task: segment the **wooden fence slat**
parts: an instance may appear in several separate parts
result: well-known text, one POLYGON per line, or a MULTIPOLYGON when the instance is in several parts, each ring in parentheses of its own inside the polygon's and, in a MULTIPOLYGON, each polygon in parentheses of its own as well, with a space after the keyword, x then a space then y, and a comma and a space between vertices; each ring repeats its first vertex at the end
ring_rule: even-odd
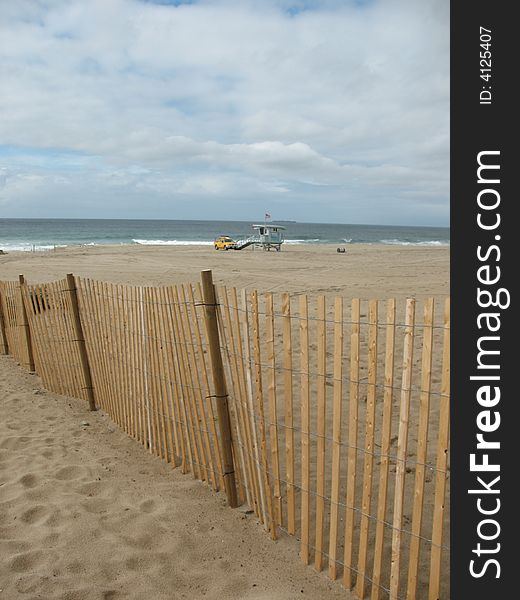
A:
POLYGON ((208 460, 209 461, 208 472, 211 473, 211 483, 216 492, 219 488, 219 477, 221 477, 220 464, 220 454, 218 451, 218 436, 216 431, 211 399, 211 391, 204 353, 203 338, 201 332, 204 328, 200 323, 203 319, 203 315, 199 316, 197 309, 197 305, 203 303, 201 298, 196 299, 193 287, 190 283, 187 288, 188 290, 188 299, 193 309, 193 331, 195 336, 194 351, 196 351, 198 359, 198 380, 201 391, 202 407, 201 405, 204 426, 205 430, 205 442, 207 446, 208 460))
POLYGON ((185 462, 185 468, 188 468, 188 462, 192 475, 195 479, 199 477, 198 470, 200 462, 198 458, 190 405, 189 391, 189 386, 187 378, 187 370, 183 345, 183 341, 180 326, 180 322, 179 303, 176 286, 171 287, 172 301, 172 311, 175 321, 175 346, 177 354, 178 373, 179 377, 180 401, 184 424, 186 447, 188 451, 185 462))
POLYGON ((232 436, 228 400, 228 396, 220 345, 220 341, 218 325, 217 299, 211 270, 201 271, 201 281, 204 301, 206 329, 209 346, 209 351, 216 404, 219 421, 219 425, 225 489, 228 503, 230 507, 236 507, 238 503, 232 447, 232 436))
POLYGON ((82 373, 86 392, 90 410, 92 411, 96 410, 93 386, 89 361, 85 343, 85 338, 81 320, 77 293, 76 282, 73 274, 67 274, 66 278, 72 312, 72 320, 76 342, 81 363, 82 373))
POLYGON ((156 289, 157 309, 157 320, 158 334, 160 341, 160 357, 161 361, 162 401, 161 406, 163 413, 163 425, 165 429, 167 451, 165 459, 175 467, 176 463, 175 458, 175 454, 176 442, 175 438, 172 412, 173 407, 171 377, 173 372, 171 361, 172 356, 168 344, 166 306, 165 291, 164 286, 156 289))
POLYGON ((326 351, 327 347, 326 338, 326 301, 324 296, 320 295, 317 299, 317 409, 316 413, 317 423, 316 482, 315 550, 314 565, 317 572, 322 570, 323 561, 325 502, 325 484, 326 424, 327 420, 326 415, 326 351))
POLYGON ((211 388, 209 380, 209 369, 206 361, 205 354, 209 357, 209 342, 207 336, 207 331, 205 325, 205 316, 204 312, 202 287, 199 281, 196 285, 197 293, 197 297, 196 302, 199 306, 199 316, 196 320, 196 325, 197 337, 199 348, 199 354, 201 358, 203 380, 206 393, 206 403, 213 442, 213 454, 215 458, 216 468, 214 485, 216 489, 225 488, 223 469, 223 463, 216 424, 216 419, 213 408, 213 404, 211 394, 211 388), (204 350, 205 346, 208 350, 204 350))
POLYGON ((108 307, 109 338, 108 336, 111 359, 110 363, 112 374, 114 403, 118 417, 119 425, 123 431, 127 432, 126 411, 122 389, 123 382, 122 375, 122 362, 124 358, 122 355, 121 342, 122 338, 121 333, 121 320, 117 286, 112 283, 108 282, 104 284, 106 300, 108 307))
POLYGON ((193 334, 191 324, 194 319, 191 319, 189 315, 187 298, 184 285, 181 285, 180 289, 183 312, 185 318, 184 325, 185 323, 184 333, 187 344, 186 346, 190 368, 192 391, 193 389, 194 410, 197 420, 197 424, 198 434, 197 438, 200 446, 200 454, 202 465, 202 475, 204 480, 209 481, 208 474, 208 467, 210 467, 210 460, 211 452, 209 444, 209 438, 207 434, 207 425, 203 408, 202 389, 199 369, 197 365, 194 351, 193 334))
POLYGON ((260 343, 260 331, 259 318, 258 295, 254 290, 251 294, 251 302, 253 329, 253 338, 256 400, 258 411, 258 419, 260 435, 260 443, 262 467, 269 522, 269 529, 272 539, 276 539, 277 533, 277 523, 273 503, 273 497, 270 480, 265 424, 265 419, 262 376, 262 369, 260 343))
POLYGON ((150 390, 147 345, 147 313, 145 301, 145 288, 140 285, 138 298, 139 302, 140 332, 141 360, 140 368, 142 376, 142 383, 143 393, 142 398, 143 406, 142 404, 144 439, 144 445, 151 453, 153 452, 152 445, 152 428, 150 410, 150 390))
POLYGON ((243 432, 246 448, 246 458, 248 466, 249 479, 250 483, 250 505, 253 509, 256 516, 262 520, 261 503, 258 486, 257 475, 258 473, 255 458, 255 449, 249 412, 248 398, 243 351, 243 346, 241 333, 237 291, 235 287, 231 291, 230 312, 229 316, 230 322, 230 329, 236 361, 236 368, 239 392, 239 404, 241 408, 241 416, 243 427, 243 432))
POLYGON ((35 368, 31 334, 28 319, 26 306, 23 297, 24 293, 23 289, 26 285, 25 280, 23 275, 19 275, 19 300, 20 304, 22 321, 21 322, 21 326, 23 329, 23 333, 25 345, 25 353, 26 359, 23 364, 30 372, 34 372, 35 368))
POLYGON ((160 435, 159 439, 160 453, 161 458, 168 461, 169 450, 168 450, 167 427, 164 400, 166 394, 165 385, 165 374, 162 361, 163 355, 163 343, 160 331, 159 319, 160 313, 160 301, 158 295, 158 287, 151 288, 152 326, 152 332, 154 345, 155 360, 154 364, 156 385, 156 399, 157 421, 160 435))
POLYGON ((111 415, 108 387, 109 382, 106 370, 105 358, 103 348, 103 343, 104 337, 101 324, 100 317, 99 301, 96 286, 92 280, 88 279, 84 281, 84 297, 90 316, 90 325, 92 345, 96 356, 95 362, 97 374, 94 378, 94 382, 97 392, 97 400, 104 411, 111 415))
POLYGON ((236 437, 238 450, 235 454, 240 460, 240 466, 241 476, 238 481, 239 485, 242 484, 245 491, 245 499, 249 507, 253 507, 254 503, 252 495, 252 485, 250 464, 246 434, 245 429, 245 422, 247 418, 243 413, 243 404, 241 400, 241 392, 238 359, 234 334, 232 326, 228 291, 225 286, 221 286, 219 290, 219 309, 220 321, 222 324, 223 348, 225 349, 229 371, 229 378, 231 382, 233 393, 231 398, 233 407, 234 418, 231 420, 235 423, 236 437))
POLYGON ((370 300, 369 305, 368 370, 368 382, 365 421, 365 434, 363 480, 363 487, 361 507, 360 535, 356 587, 356 593, 359 598, 363 598, 365 594, 370 511, 371 506, 373 475, 375 428, 376 410, 376 393, 378 350, 378 300, 370 300))
POLYGON ((341 438, 343 387, 343 351, 344 335, 343 312, 343 299, 338 296, 335 300, 334 317, 334 354, 333 377, 333 423, 332 439, 331 494, 328 572, 330 578, 335 580, 337 576, 337 548, 339 517, 340 484, 341 478, 341 438))
POLYGON ((186 421, 187 432, 187 437, 190 441, 189 445, 191 466, 192 474, 195 479, 201 479, 201 473, 200 469, 201 465, 200 453, 193 416, 192 388, 189 378, 190 376, 184 340, 185 340, 178 289, 176 285, 172 289, 174 302, 173 307, 176 316, 176 320, 179 364, 181 377, 183 409, 186 421))
POLYGON ((6 312, 4 294, 4 289, 3 282, 0 282, 0 335, 1 339, 0 354, 7 355, 9 354, 9 347, 6 328, 6 317, 4 316, 6 312))
POLYGON ((168 375, 169 375, 167 358, 168 352, 164 330, 164 309, 162 296, 161 292, 162 288, 158 287, 153 289, 154 336, 156 341, 157 363, 158 393, 158 409, 160 413, 160 417, 161 437, 163 448, 162 458, 168 462, 172 459, 173 455, 171 421, 169 417, 169 394, 168 375))
POLYGON ((406 465, 410 407, 412 369, 413 365, 413 354, 415 319, 415 299, 408 299, 406 303, 405 331, 404 340, 402 378, 397 449, 393 523, 392 548, 390 583, 390 600, 397 600, 399 593, 401 547, 405 485, 406 465))
POLYGON ((119 399, 117 384, 117 367, 114 359, 116 354, 114 347, 114 336, 113 323, 115 318, 113 298, 107 282, 101 282, 101 297, 102 301, 101 305, 104 316, 104 325, 106 340, 106 358, 107 370, 109 374, 109 390, 113 414, 113 418, 118 425, 123 428, 123 417, 119 399))
POLYGON ((164 294, 167 302, 168 338, 170 349, 171 371, 173 379, 173 410, 175 424, 177 431, 178 444, 177 449, 181 463, 181 469, 182 473, 187 473, 188 467, 188 462, 191 461, 191 448, 187 430, 187 424, 184 406, 182 381, 180 373, 179 346, 178 333, 176 327, 176 317, 174 307, 173 288, 169 287, 164 290, 164 294))
POLYGON ((135 362, 136 355, 135 338, 135 322, 134 303, 132 295, 133 286, 123 285, 123 294, 124 312, 127 325, 127 392, 130 417, 130 435, 137 440, 137 421, 136 406, 138 399, 136 398, 137 392, 137 388, 135 362))
POLYGON ((131 355, 132 351, 131 346, 130 330, 131 326, 127 295, 128 289, 127 285, 119 284, 118 289, 118 295, 122 325, 121 329, 122 339, 122 358, 123 398, 126 409, 127 417, 127 434, 133 436, 132 392, 130 383, 131 377, 131 355))
POLYGON ((283 526, 282 504, 282 500, 280 476, 280 466, 278 436, 278 426, 276 380, 275 339, 275 323, 274 316, 273 295, 270 291, 265 294, 265 312, 266 333, 265 342, 267 347, 268 385, 269 417, 270 446, 271 454, 271 465, 273 473, 273 490, 276 520, 277 525, 283 526))
POLYGON ((381 589, 381 577, 384 543, 384 535, 386 518, 388 487, 389 463, 389 455, 391 444, 392 410, 393 406, 394 365, 395 341, 395 327, 396 307, 395 298, 387 301, 386 326, 384 390, 383 397, 383 416, 381 430, 381 456, 377 513, 372 582, 371 587, 371 600, 379 600, 381 589))
POLYGON ((241 428, 241 421, 237 411, 237 378, 233 368, 234 363, 230 347, 230 335, 228 326, 224 321, 224 314, 227 309, 227 290, 225 286, 215 286, 215 291, 218 302, 215 308, 220 339, 220 347, 228 395, 228 402, 231 437, 232 450, 238 498, 238 504, 249 503, 249 488, 244 458, 244 451, 241 428))
POLYGON ((70 359, 73 355, 69 348, 66 324, 66 312, 64 292, 61 285, 61 281, 51 283, 55 300, 54 306, 55 310, 53 314, 59 341, 58 347, 59 359, 57 365, 58 377, 64 378, 65 386, 65 392, 67 396, 74 396, 75 386, 72 372, 73 368, 70 359))
POLYGON ((424 490, 427 456, 428 430, 430 411, 430 399, 433 341, 434 299, 430 298, 424 304, 423 341, 421 371, 421 385, 418 430, 416 457, 416 468, 413 498, 413 505, 407 587, 407 600, 412 600, 416 598, 422 523, 424 490))
POLYGON ((347 486, 345 524, 344 562, 343 583, 348 590, 352 587, 352 559, 353 553, 354 519, 357 460, 359 396, 359 363, 360 341, 360 299, 353 299, 351 305, 351 346, 350 369, 349 404, 348 429, 347 486))
POLYGON ((284 397, 285 453, 287 489, 287 529, 289 534, 295 535, 296 531, 295 488, 294 441, 293 394, 293 387, 292 330, 291 307, 290 295, 285 292, 282 296, 283 346, 283 361, 284 377, 283 381, 284 397))
POLYGON ((309 375, 309 337, 308 314, 308 300, 306 295, 301 295, 299 302, 300 337, 300 369, 301 373, 300 386, 301 428, 301 544, 300 554, 301 559, 305 564, 309 564, 310 542, 310 398, 309 375))
POLYGON ((42 378, 43 384, 47 386, 46 368, 42 345, 41 334, 39 326, 39 321, 38 317, 40 313, 40 309, 39 298, 36 291, 36 286, 24 286, 23 292, 24 300, 26 307, 29 326, 31 331, 33 346, 33 352, 35 363, 35 372, 42 378))
POLYGON ((179 435, 178 427, 176 422, 178 418, 178 411, 175 397, 176 393, 175 381, 176 377, 173 362, 173 355, 171 331, 171 324, 169 316, 169 306, 165 287, 159 288, 159 296, 161 307, 161 316, 159 320, 160 326, 160 333, 163 340, 163 355, 165 375, 165 406, 170 454, 169 459, 173 466, 177 466, 176 456, 181 456, 181 444, 179 436, 182 436, 182 431, 179 435))
POLYGON ((110 319, 111 335, 110 335, 112 351, 112 362, 114 377, 114 393, 120 417, 120 426, 123 431, 127 432, 127 418, 126 409, 124 401, 124 395, 122 391, 123 380, 122 375, 122 363, 124 358, 121 346, 122 341, 121 326, 121 319, 118 292, 118 286, 111 283, 107 283, 107 293, 110 303, 111 318, 110 319))
POLYGON ((261 519, 267 531, 269 528, 269 520, 267 512, 266 493, 260 458, 260 449, 258 441, 258 435, 255 417, 255 412, 253 400, 252 369, 251 346, 251 339, 247 298, 247 293, 244 288, 241 294, 243 317, 243 336, 245 355, 245 365, 247 389, 248 409, 251 426, 254 442, 255 455, 254 459, 257 466, 258 484, 260 493, 261 519))
POLYGON ((450 300, 447 298, 444 309, 444 334, 443 347, 439 426, 437 445, 434 506, 433 519, 430 565, 429 600, 439 600, 439 596, 441 576, 441 566, 446 487, 447 478, 450 408, 450 300))

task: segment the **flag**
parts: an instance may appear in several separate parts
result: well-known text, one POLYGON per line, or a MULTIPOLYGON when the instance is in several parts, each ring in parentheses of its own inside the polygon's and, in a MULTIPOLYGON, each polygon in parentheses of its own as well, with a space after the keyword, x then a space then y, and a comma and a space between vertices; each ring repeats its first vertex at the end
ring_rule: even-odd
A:
POLYGON ((270 214, 266 212, 265 215, 265 219, 268 220, 266 219, 271 219, 271 215, 270 214))

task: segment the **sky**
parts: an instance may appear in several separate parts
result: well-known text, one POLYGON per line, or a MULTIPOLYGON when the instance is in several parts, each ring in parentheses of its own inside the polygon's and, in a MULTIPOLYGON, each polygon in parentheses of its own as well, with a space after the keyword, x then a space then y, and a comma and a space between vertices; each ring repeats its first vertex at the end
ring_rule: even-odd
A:
POLYGON ((0 217, 220 219, 245 220, 263 218, 265 210, 275 219, 320 222, 449 226, 449 0, 16 0, 0 0, 0 217))

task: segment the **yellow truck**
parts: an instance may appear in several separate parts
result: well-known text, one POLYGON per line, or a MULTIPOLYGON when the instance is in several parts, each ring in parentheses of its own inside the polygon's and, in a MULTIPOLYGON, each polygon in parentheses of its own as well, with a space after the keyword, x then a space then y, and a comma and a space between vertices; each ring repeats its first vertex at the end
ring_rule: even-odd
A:
POLYGON ((215 239, 214 244, 215 250, 223 250, 236 249, 237 245, 237 242, 228 236, 220 236, 215 239))

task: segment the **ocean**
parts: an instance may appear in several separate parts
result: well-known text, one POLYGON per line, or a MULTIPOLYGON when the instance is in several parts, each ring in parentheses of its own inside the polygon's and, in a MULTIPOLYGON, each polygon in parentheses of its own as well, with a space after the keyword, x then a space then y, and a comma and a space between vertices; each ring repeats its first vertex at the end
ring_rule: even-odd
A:
MULTIPOLYGON (((218 235, 228 235, 237 240, 246 238, 252 234, 251 222, 236 221, 170 220, 65 219, 0 219, 0 248, 6 252, 13 251, 51 250, 57 247, 84 245, 123 245, 130 244, 153 245, 210 245, 218 235)), ((285 236, 286 243, 319 244, 377 244, 433 246, 448 246, 450 242, 450 229, 442 227, 423 227, 309 223, 277 221, 286 228, 285 236)))

